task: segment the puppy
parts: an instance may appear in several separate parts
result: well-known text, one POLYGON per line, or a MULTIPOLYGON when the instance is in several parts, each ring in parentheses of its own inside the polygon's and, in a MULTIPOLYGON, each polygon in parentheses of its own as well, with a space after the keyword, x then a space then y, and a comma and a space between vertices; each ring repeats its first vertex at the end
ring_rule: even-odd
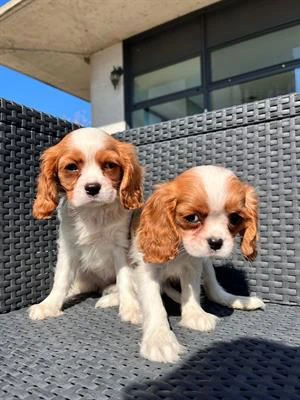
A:
POLYGON ((129 242, 128 234, 132 211, 142 206, 143 198, 143 175, 133 146, 116 140, 101 130, 94 128, 85 128, 74 131, 66 136, 56 145, 45 151, 41 158, 41 170, 38 180, 37 195, 33 205, 33 216, 38 219, 49 219, 57 207, 59 222, 58 255, 53 287, 47 298, 39 304, 33 305, 29 310, 30 319, 38 320, 61 315, 63 303, 67 297, 80 293, 98 290, 102 290, 116 281, 118 291, 112 290, 99 300, 95 307, 120 305, 119 312, 123 321, 138 319, 138 305, 131 286, 131 272, 127 261, 129 242))
POLYGON ((202 331, 212 331, 215 327, 217 318, 213 315, 205 312, 200 306, 200 285, 202 269, 204 272, 204 284, 207 295, 211 300, 232 308, 251 310, 264 307, 262 300, 256 297, 242 297, 229 294, 218 284, 210 257, 227 258, 233 250, 235 236, 239 234, 241 238, 241 251, 247 261, 256 257, 257 222, 258 202, 254 188, 240 181, 229 169, 213 166, 203 166, 190 169, 168 183, 162 184, 148 200, 141 214, 132 249, 132 256, 136 265, 136 277, 143 318, 143 336, 141 346, 141 355, 150 360, 164 362, 176 362, 183 349, 170 329, 165 309, 161 297, 161 292, 165 291, 174 300, 181 303, 181 326, 202 331), (181 295, 169 285, 170 279, 179 280, 181 285, 181 295))

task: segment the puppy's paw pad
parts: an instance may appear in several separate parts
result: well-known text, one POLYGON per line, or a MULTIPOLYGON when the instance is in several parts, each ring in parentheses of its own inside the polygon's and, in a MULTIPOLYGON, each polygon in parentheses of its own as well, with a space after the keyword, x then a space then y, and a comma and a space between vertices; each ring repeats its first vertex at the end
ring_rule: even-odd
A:
POLYGON ((213 331, 219 318, 214 315, 206 312, 202 310, 200 311, 195 311, 197 310, 184 314, 180 322, 180 325, 187 328, 205 332, 213 331))
POLYGON ((101 297, 97 302, 95 306, 95 308, 105 308, 114 307, 119 305, 119 298, 118 293, 111 293, 101 297))
POLYGON ((137 301, 133 300, 121 306, 120 307, 119 314, 121 318, 122 321, 127 322, 134 324, 140 324, 142 321, 142 316, 140 307, 137 301))
POLYGON ((50 306, 46 304, 41 303, 31 306, 29 309, 29 318, 33 320, 43 320, 47 318, 58 317, 62 315, 63 315, 63 311, 57 309, 50 306))
POLYGON ((164 329, 165 330, 158 330, 151 334, 143 338, 141 345, 140 352, 143 357, 152 361, 168 363, 176 363, 179 359, 179 355, 184 352, 184 348, 177 340, 175 335, 172 331, 164 329))

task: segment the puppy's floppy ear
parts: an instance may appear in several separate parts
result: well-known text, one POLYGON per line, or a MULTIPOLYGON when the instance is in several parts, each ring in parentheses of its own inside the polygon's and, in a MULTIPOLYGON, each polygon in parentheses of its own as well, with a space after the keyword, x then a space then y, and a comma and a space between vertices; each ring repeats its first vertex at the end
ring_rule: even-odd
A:
POLYGON ((254 260, 257 254, 256 249, 256 244, 258 236, 258 200, 257 195, 255 190, 252 186, 246 185, 245 190, 245 210, 244 208, 245 216, 245 227, 241 233, 242 238, 241 245, 241 249, 242 253, 247 260, 254 260))
POLYGON ((58 146, 60 145, 56 145, 44 151, 41 157, 41 162, 40 173, 38 177, 37 186, 37 193, 36 198, 33 205, 33 210, 32 215, 37 219, 46 219, 50 218, 56 208, 58 204, 58 199, 57 164, 59 155, 58 146))
POLYGON ((121 203, 125 209, 137 209, 143 206, 143 170, 139 162, 133 145, 125 143, 119 143, 118 148, 123 170, 123 177, 120 186, 120 199, 121 203))
POLYGON ((141 215, 140 222, 137 234, 138 236, 138 245, 144 256, 144 261, 149 263, 160 264, 173 259, 177 256, 180 241, 180 237, 176 225, 175 221, 176 197, 170 188, 170 184, 161 185, 147 201, 141 215))

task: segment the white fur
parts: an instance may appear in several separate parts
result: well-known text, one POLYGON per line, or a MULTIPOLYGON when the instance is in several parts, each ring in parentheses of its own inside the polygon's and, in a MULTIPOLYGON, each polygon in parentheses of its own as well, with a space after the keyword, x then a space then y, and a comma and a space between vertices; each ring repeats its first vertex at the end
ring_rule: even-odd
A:
MULTIPOLYGON (((142 254, 138 252, 136 244, 133 245, 133 255, 138 265, 136 269, 136 275, 139 297, 142 310, 143 324, 143 336, 141 346, 141 355, 144 357, 153 361, 166 362, 176 362, 183 350, 182 346, 178 342, 174 334, 170 329, 166 311, 163 305, 161 297, 161 291, 165 288, 168 295, 170 290, 163 284, 170 279, 180 280, 182 291, 180 299, 182 312, 182 317, 180 323, 181 326, 201 331, 210 331, 214 329, 217 321, 217 317, 204 311, 199 303, 200 297, 200 285, 201 275, 203 267, 202 260, 191 257, 187 255, 181 255, 174 260, 166 264, 162 265, 145 264, 142 259, 142 254)), ((175 300, 179 299, 175 295, 175 300)))
POLYGON ((141 355, 149 360, 169 363, 176 362, 183 350, 170 328, 166 312, 161 299, 161 292, 165 291, 174 300, 181 303, 181 319, 179 324, 184 327, 204 332, 214 330, 218 319, 215 315, 205 312, 200 304, 200 285, 202 272, 204 272, 203 280, 208 298, 217 303, 236 309, 253 310, 266 307, 259 297, 235 296, 225 291, 217 281, 212 263, 210 259, 193 258, 187 255, 181 255, 175 260, 163 265, 145 264, 142 260, 142 256, 135 247, 135 259, 139 260, 136 272, 143 322, 143 336, 140 349, 141 355), (180 280, 182 292, 179 298, 179 293, 163 284, 171 278, 180 280))
MULTIPOLYGON (((210 256, 224 257, 229 255, 232 250, 234 242, 228 230, 228 220, 224 210, 228 178, 233 176, 232 172, 220 167, 206 166, 192 169, 199 177, 204 185, 205 190, 208 196, 210 213, 206 220, 203 228, 197 238, 182 239, 184 249, 177 258, 163 265, 148 264, 143 261, 143 254, 138 250, 137 238, 133 239, 132 256, 137 266, 136 271, 137 286, 142 310, 143 324, 143 335, 140 352, 142 356, 153 361, 166 362, 176 362, 183 349, 170 329, 166 311, 163 305, 160 291, 164 291, 174 300, 181 303, 181 318, 180 325, 192 329, 203 331, 210 331, 214 329, 217 321, 217 317, 204 311, 200 304, 201 274, 205 273, 203 279, 207 295, 211 300, 229 307, 250 310, 264 307, 263 301, 256 297, 235 296, 227 292, 218 284, 210 256), (207 239, 212 236, 219 237, 224 240, 223 248, 214 253, 208 249, 207 239), (169 285, 169 281, 175 279, 181 282, 181 295, 169 285)), ((164 212, 163 205, 161 212, 164 212)))
POLYGON ((120 305, 120 314, 122 319, 129 320, 128 315, 136 313, 136 300, 134 296, 131 277, 132 272, 128 266, 127 255, 129 245, 128 234, 131 217, 131 212, 124 209, 117 196, 117 191, 103 175, 100 167, 96 165, 94 155, 97 150, 105 149, 107 134, 98 129, 88 128, 75 131, 71 134, 71 146, 80 150, 85 155, 85 164, 76 185, 71 203, 63 196, 58 207, 58 217, 60 222, 58 244, 58 258, 56 267, 53 287, 48 297, 39 304, 33 305, 29 311, 30 318, 35 320, 62 315, 62 307, 66 298, 80 293, 95 290, 101 291, 107 286, 117 281, 118 293, 108 293, 109 299, 102 300, 96 306, 115 305, 120 305), (102 185, 99 195, 89 198, 84 189, 84 184, 98 182, 102 185))

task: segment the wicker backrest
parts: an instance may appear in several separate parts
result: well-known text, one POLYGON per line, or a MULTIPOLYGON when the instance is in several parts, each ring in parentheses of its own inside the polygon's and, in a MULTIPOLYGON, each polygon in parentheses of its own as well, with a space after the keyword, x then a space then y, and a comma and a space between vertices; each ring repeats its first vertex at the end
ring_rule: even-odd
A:
MULTIPOLYGON (((146 166, 146 194, 150 193, 154 184, 173 178, 180 172, 193 166, 205 164, 219 164, 233 169, 237 175, 256 186, 261 200, 261 247, 258 258, 254 263, 245 263, 237 253, 233 258, 234 266, 246 272, 249 280, 250 290, 273 302, 289 304, 300 304, 300 276, 296 266, 300 261, 299 171, 300 135, 300 95, 294 94, 282 97, 189 117, 119 133, 116 138, 136 144, 141 162, 146 166)), ((55 219, 46 222, 34 221, 31 216, 31 208, 34 195, 39 156, 43 149, 55 143, 68 132, 76 128, 70 123, 4 100, 0 100, 0 211, 1 231, 0 244, 1 248, 0 271, 0 313, 6 312, 29 305, 44 298, 50 287, 56 255, 56 226, 55 219)))
POLYGON ((10 102, 0 99, 0 221, 1 225, 0 232, 0 313, 6 312, 29 305, 44 298, 51 284, 52 273, 56 258, 56 221, 34 221, 31 215, 32 202, 35 192, 35 186, 41 152, 46 148, 54 144, 69 131, 76 127, 67 122, 10 102))
POLYGON ((300 94, 293 94, 189 117, 123 132, 117 135, 120 139, 136 144, 140 159, 146 165, 146 193, 150 193, 154 184, 173 178, 179 173, 195 165, 216 164, 230 168, 240 177, 257 187, 260 198, 260 249, 257 261, 248 264, 236 253, 233 258, 234 266, 246 272, 249 282, 250 291, 272 302, 288 304, 300 304, 300 214, 299 210, 300 164, 300 94))

